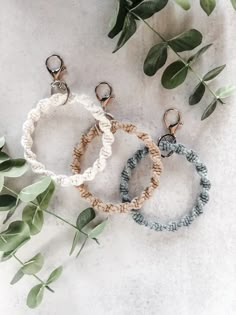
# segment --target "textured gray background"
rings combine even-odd
[[[162,115],[167,108],[174,106],[181,110],[185,124],[178,132],[179,140],[197,151],[208,166],[213,185],[211,200],[204,214],[188,229],[183,229],[175,234],[152,232],[135,224],[129,215],[116,215],[109,217],[109,225],[100,238],[100,247],[91,241],[78,260],[67,256],[74,231],[47,215],[43,232],[35,237],[18,254],[24,260],[41,250],[46,256],[45,269],[40,273],[43,278],[56,266],[62,264],[66,267],[61,278],[54,286],[56,294],[46,292],[44,301],[40,308],[32,312],[24,305],[28,291],[35,282],[31,277],[26,278],[12,288],[9,283],[18,266],[16,262],[2,263],[0,269],[0,313],[14,315],[28,314],[47,315],[81,314],[114,315],[171,315],[175,314],[206,315],[232,315],[236,313],[236,253],[235,249],[236,231],[235,210],[236,114],[235,99],[231,98],[208,120],[201,123],[200,118],[208,100],[195,107],[188,106],[187,101],[190,91],[196,84],[195,78],[190,75],[185,85],[173,91],[164,90],[160,85],[161,70],[154,78],[146,77],[142,71],[142,64],[149,48],[159,41],[144,25],[140,26],[137,33],[122,50],[115,55],[111,53],[116,42],[107,38],[109,20],[114,10],[115,0],[65,1],[0,0],[1,9],[0,13],[1,115],[0,132],[6,136],[9,152],[15,157],[23,154],[20,142],[22,124],[28,112],[39,99],[48,95],[50,78],[44,67],[44,61],[48,55],[55,52],[62,55],[68,69],[67,81],[72,91],[85,92],[93,96],[93,89],[100,80],[107,80],[113,85],[116,97],[109,109],[119,119],[133,122],[157,139],[165,130],[162,121]],[[221,0],[215,13],[209,19],[196,2],[188,14],[172,3],[151,21],[152,25],[168,36],[172,36],[194,26],[205,34],[204,43],[214,42],[214,46],[195,67],[202,74],[210,68],[227,62],[226,72],[211,85],[216,87],[222,84],[234,83],[236,62],[235,29],[235,14],[228,1]],[[80,135],[93,123],[93,119],[82,109],[75,106],[61,108],[52,120],[49,116],[38,126],[35,148],[41,160],[57,172],[70,172],[71,152]],[[177,217],[191,205],[198,188],[198,183],[191,167],[178,156],[164,162],[165,167],[160,188],[143,209],[166,220],[172,217]],[[135,138],[118,133],[113,149],[114,153],[105,172],[89,185],[94,193],[110,200],[119,201],[119,175],[127,158],[141,145]],[[57,189],[51,208],[74,223],[79,212],[87,206],[74,188]],[[133,194],[138,193],[148,180],[150,166],[147,158],[135,172],[130,188]],[[100,145],[98,140],[88,151],[85,166],[93,161]],[[25,178],[25,183],[30,183],[34,177],[30,171]],[[19,190],[23,181],[16,181],[12,185]],[[176,60],[172,54],[169,59]]]

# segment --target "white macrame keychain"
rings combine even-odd
[[[100,104],[96,104],[89,96],[83,94],[79,95],[74,93],[71,93],[66,83],[61,80],[61,75],[65,68],[63,61],[58,55],[52,55],[46,59],[46,65],[48,70],[52,75],[54,79],[52,86],[52,90],[56,88],[67,93],[61,93],[53,94],[51,97],[40,100],[37,104],[35,108],[28,113],[27,119],[23,125],[23,133],[21,141],[24,151],[25,158],[30,165],[35,173],[50,177],[58,184],[62,186],[78,186],[82,184],[86,181],[90,181],[94,179],[98,172],[103,171],[106,165],[107,158],[111,156],[112,152],[111,146],[114,141],[114,137],[111,131],[111,124]],[[98,122],[99,126],[103,133],[102,138],[102,147],[99,153],[98,159],[94,162],[92,166],[85,170],[82,174],[78,174],[70,176],[62,175],[58,175],[51,171],[46,169],[46,166],[37,160],[37,156],[32,150],[33,140],[32,136],[34,132],[37,123],[40,119],[42,115],[48,112],[52,109],[62,105],[75,103],[76,102],[84,106],[85,109],[89,111]],[[58,68],[52,70],[49,66],[49,62],[51,58],[56,58],[61,62]]]

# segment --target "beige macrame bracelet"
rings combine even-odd
[[[82,197],[95,209],[99,211],[110,212],[117,212],[122,213],[127,212],[133,209],[140,209],[146,200],[150,198],[153,192],[159,185],[159,178],[162,171],[161,154],[159,149],[152,139],[148,134],[144,132],[138,131],[136,126],[130,123],[123,123],[113,120],[111,129],[113,133],[120,129],[127,133],[136,135],[139,139],[143,141],[145,145],[149,150],[151,160],[153,161],[151,179],[150,183],[147,187],[141,194],[139,197],[135,197],[131,202],[115,204],[102,202],[102,200],[94,196],[88,191],[87,186],[83,184],[75,187],[80,191]],[[87,148],[88,144],[92,142],[92,140],[100,134],[96,126],[91,128],[87,134],[82,136],[80,142],[74,150],[74,157],[72,165],[72,170],[74,174],[80,173],[81,169],[81,158],[84,154]]]

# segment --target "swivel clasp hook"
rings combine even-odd
[[[64,64],[63,60],[59,55],[53,54],[46,59],[45,64],[48,71],[51,75],[52,76],[54,81],[59,80],[61,80],[62,73],[66,70],[66,68]],[[59,64],[58,65],[54,67],[50,65],[50,62],[54,62],[53,61],[56,63],[58,63],[59,60]]]
[[[113,115],[107,112],[106,109],[106,108],[108,104],[114,97],[112,94],[113,94],[113,89],[109,83],[105,82],[100,82],[95,88],[95,93],[97,98],[101,104],[102,107],[105,113],[106,118],[112,121],[114,119]],[[101,129],[98,122],[97,122],[95,126],[96,129],[98,133],[102,133]],[[102,89],[103,86],[107,88],[107,92],[101,91],[99,93],[99,89]],[[101,96],[102,95],[104,96]]]
[[[176,137],[175,135],[178,128],[183,125],[182,118],[180,113],[177,109],[173,108],[169,109],[164,113],[163,119],[166,126],[169,131],[169,133],[164,135],[160,138],[159,137],[158,146],[159,146],[162,141],[166,141],[172,143],[172,144],[176,143]],[[167,151],[166,153],[162,152],[161,156],[164,158],[170,157],[173,153],[173,151]],[[176,121],[173,123],[172,123],[170,118],[169,118],[171,113],[172,114],[174,113],[176,117]]]
[[[110,84],[106,82],[100,82],[95,88],[95,93],[97,98],[100,102],[103,108],[104,110],[108,104],[114,97],[112,96],[113,90]],[[106,86],[108,89],[108,94],[104,95],[105,96],[100,96],[99,89],[103,87],[101,86]]]
[[[45,64],[48,71],[53,78],[53,82],[51,84],[51,94],[53,94],[58,91],[62,93],[66,93],[67,95],[65,102],[62,105],[66,104],[69,98],[70,94],[70,90],[66,83],[62,79],[63,72],[66,70],[63,60],[59,55],[53,54],[46,59]]]
[[[164,122],[171,135],[175,135],[177,129],[183,125],[182,118],[180,112],[176,109],[175,108],[171,108],[166,111],[163,118],[164,120]],[[169,114],[174,112],[176,115],[176,122],[172,123],[170,121],[168,118]]]

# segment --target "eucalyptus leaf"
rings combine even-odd
[[[14,208],[15,208],[15,207],[17,203],[17,198],[11,195],[5,194],[1,195],[0,196],[0,212],[3,211],[8,211]]]
[[[76,224],[79,230],[81,230],[96,217],[96,214],[93,208],[88,208],[84,210],[79,214]]]
[[[3,224],[6,224],[14,214],[16,210],[18,203],[18,201],[16,205],[14,208],[9,211],[8,212],[3,222]]]
[[[80,233],[81,232],[77,231],[74,236],[71,249],[70,252],[69,256],[70,255],[72,255],[77,245],[80,238]]]
[[[191,63],[192,64],[198,60],[212,45],[213,44],[209,44],[201,48],[198,52],[193,55],[188,59],[188,63]]]
[[[212,80],[222,72],[226,66],[227,65],[224,65],[220,66],[210,71],[206,74],[204,75],[203,79],[204,81],[208,81]]]
[[[46,280],[47,285],[51,284],[51,283],[56,281],[61,275],[63,270],[63,267],[61,266],[57,268],[50,274],[50,276],[48,278],[47,282]]]
[[[28,261],[24,263],[24,265],[21,269],[21,271],[24,273],[22,274],[33,275],[37,273],[42,269],[44,261],[44,258],[42,254],[40,253],[39,253]]]
[[[10,157],[5,153],[1,151],[0,152],[0,163],[1,163],[10,159]]]
[[[216,6],[216,0],[200,0],[200,4],[202,8],[206,13],[208,16],[212,13]]]
[[[5,137],[0,137],[0,149],[1,151],[4,146],[5,144]]]
[[[30,290],[30,291],[27,298],[27,306],[31,308],[35,308],[40,305],[43,299],[44,291],[45,288],[43,284],[39,284],[35,286]]]
[[[23,210],[22,215],[22,220],[27,223],[30,229],[30,233],[31,235],[35,235],[39,233],[42,229],[44,222],[44,217],[43,212],[44,211],[40,210],[39,206],[32,204],[27,204]]]
[[[0,175],[0,192],[1,192],[4,186],[4,177]]]
[[[93,228],[94,229],[90,231],[88,235],[89,237],[89,238],[93,239],[97,239],[95,238],[97,237],[102,233],[105,228],[107,224],[107,220],[104,221],[96,226],[97,227]]]
[[[234,94],[235,94],[236,90],[236,85],[228,85],[223,87],[222,87],[216,91],[216,94],[218,98],[223,99],[228,97]]]
[[[187,76],[188,72],[188,66],[186,66],[183,62],[179,60],[169,65],[165,70],[162,77],[162,85],[167,89],[171,89],[175,88],[180,85],[184,82]]]
[[[13,178],[22,176],[28,169],[28,166],[25,160],[23,159],[10,159],[0,164],[0,175],[4,176],[5,177],[13,177]]]
[[[175,2],[185,10],[189,10],[191,8],[191,4],[190,4],[189,0],[175,0]]]
[[[54,193],[55,189],[55,184],[52,180],[50,184],[44,192],[37,196],[36,201],[38,204],[41,210],[46,210],[48,207]]]
[[[0,233],[0,251],[7,252],[13,251],[17,248],[23,243],[24,243],[30,239],[30,232],[29,227],[25,222],[21,221],[14,221],[16,222],[12,222],[6,230]]]
[[[194,105],[200,102],[202,98],[204,95],[206,88],[204,84],[205,83],[200,82],[196,87],[193,92],[189,99],[189,105]]]
[[[10,283],[12,285],[16,284],[17,282],[21,280],[24,275],[24,274],[20,268],[20,271],[19,269],[13,278]]]
[[[201,120],[204,120],[210,116],[215,110],[217,106],[218,102],[217,98],[216,100],[215,98],[206,109],[203,114]]]
[[[161,44],[157,44],[150,49],[144,63],[144,73],[149,76],[153,76],[159,69],[163,67],[166,62],[167,58],[167,44],[165,43],[159,43]]]
[[[25,243],[27,243],[29,239],[27,239],[21,243],[13,250],[4,252],[1,258],[1,261],[6,261],[12,258],[15,253],[16,253],[18,249],[22,247]]]
[[[119,0],[118,5],[117,15],[116,20],[111,30],[108,35],[110,38],[114,38],[116,35],[120,33],[123,27],[126,15],[127,15],[126,2],[125,0]]]
[[[137,28],[135,19],[131,14],[127,14],[125,19],[123,28],[119,39],[116,47],[114,51],[112,52],[114,53],[118,51],[134,34],[135,33]]]
[[[235,10],[236,10],[236,0],[231,0],[232,5]]]
[[[23,221],[27,222],[30,228],[31,235],[33,235],[37,234],[41,231],[44,221],[44,217],[43,210],[47,209],[52,197],[55,190],[55,185],[53,181],[51,181],[51,182],[45,191],[39,195],[37,197],[33,204],[31,203],[27,205],[26,206],[23,210],[22,217]]]
[[[52,181],[50,177],[43,177],[37,182],[31,185],[26,187],[23,189],[22,190],[19,195],[20,200],[26,203],[35,200],[37,196],[44,192],[49,186],[51,182]]]
[[[198,31],[196,29],[192,29],[190,30],[185,32],[168,41],[169,46],[176,52],[180,52],[192,50],[198,46],[202,43],[202,34]]]
[[[168,1],[169,0],[147,0],[149,1],[144,1],[142,2],[137,6],[133,9],[130,11],[135,14],[142,19],[147,19],[154,15],[156,13],[160,11],[167,5]]]

